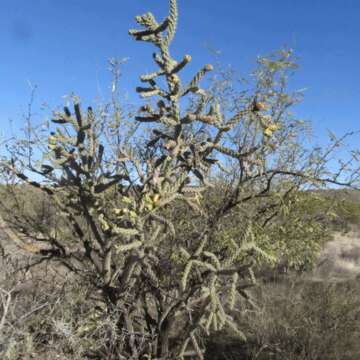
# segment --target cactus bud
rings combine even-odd
[[[187,62],[190,62],[192,59],[191,55],[188,55],[188,54],[184,56],[184,60]]]
[[[212,71],[213,69],[213,65],[209,64],[206,64],[204,68],[206,71]]]
[[[265,102],[255,101],[254,100],[253,107],[253,111],[256,112],[262,111],[266,111],[268,110],[268,106]]]

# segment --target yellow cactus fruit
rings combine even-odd
[[[120,215],[122,213],[122,209],[120,209],[116,208],[115,210],[114,208],[114,214],[116,215]]]
[[[264,129],[264,135],[269,137],[273,135],[273,132],[279,129],[280,127],[280,125],[278,124],[272,124],[270,125]]]
[[[159,194],[155,194],[153,197],[153,204],[156,205],[158,204],[160,199],[160,195]]]

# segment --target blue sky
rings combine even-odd
[[[180,19],[173,54],[179,58],[188,53],[194,57],[190,67],[193,72],[212,59],[208,46],[222,51],[222,62],[233,66],[243,76],[255,65],[256,57],[286,46],[294,49],[301,66],[293,80],[292,86],[307,89],[304,103],[296,109],[299,116],[313,121],[317,134],[328,128],[340,133],[353,129],[360,129],[360,20],[360,2],[355,0],[222,0],[179,0]],[[129,92],[132,100],[138,99],[133,90],[138,83],[138,75],[155,68],[151,59],[152,49],[150,45],[134,41],[127,33],[128,29],[135,26],[134,16],[150,11],[161,18],[167,14],[168,4],[167,0],[1,0],[0,5],[0,116],[2,127],[6,128],[9,119],[13,120],[15,127],[20,127],[30,94],[29,82],[37,86],[35,110],[45,101],[52,107],[63,104],[63,95],[75,92],[80,95],[86,105],[97,98],[109,96],[110,79],[107,62],[110,57],[129,57],[128,63],[123,67],[124,75],[121,81],[121,88]]]

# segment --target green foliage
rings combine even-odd
[[[338,219],[346,224],[349,224],[359,226],[360,224],[360,203],[356,201],[346,200],[343,201],[343,202],[339,204],[335,210],[335,212],[337,219]]]

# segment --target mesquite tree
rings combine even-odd
[[[245,337],[232,318],[240,300],[250,298],[246,289],[254,284],[254,267],[264,261],[272,263],[295,243],[286,237],[287,219],[291,219],[291,233],[306,232],[306,220],[294,214],[299,190],[324,186],[330,183],[355,187],[359,172],[349,170],[354,158],[340,165],[340,172],[329,172],[327,165],[333,150],[343,141],[335,138],[328,149],[308,149],[301,144],[307,131],[306,124],[294,118],[288,109],[299,100],[299,93],[286,93],[287,74],[295,67],[289,52],[283,51],[271,58],[259,58],[255,86],[252,92],[229,93],[223,81],[216,81],[206,92],[199,83],[214,66],[206,65],[196,73],[189,83],[183,85],[179,73],[192,59],[188,54],[179,61],[172,58],[169,48],[176,31],[178,16],[176,0],[170,0],[170,14],[160,24],[150,12],[135,18],[144,30],[130,30],[130,35],[138,40],[152,43],[158,49],[152,56],[159,70],[140,76],[143,86],[136,89],[145,102],[134,118],[128,119],[117,102],[115,80],[112,106],[95,110],[90,107],[83,112],[78,97],[73,97],[73,112],[66,106],[63,112],[55,112],[52,121],[55,127],[45,142],[41,131],[29,132],[32,136],[7,148],[12,158],[2,162],[6,176],[39,189],[52,205],[54,223],[29,221],[13,213],[8,218],[27,239],[21,246],[45,259],[59,262],[100,293],[104,313],[113,314],[118,339],[113,348],[113,359],[183,359],[204,357],[204,338],[211,333],[228,327],[240,337]],[[303,245],[298,241],[296,252],[311,248],[316,241],[312,238]],[[115,79],[120,75],[113,60]],[[110,341],[104,334],[103,347]],[[188,106],[182,105],[188,97]]]

